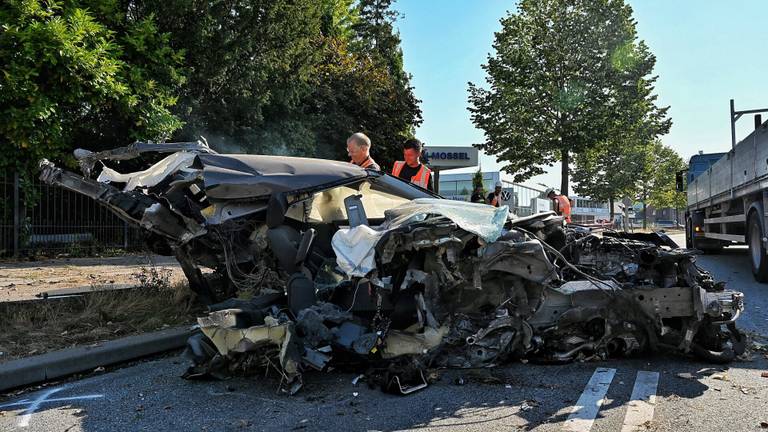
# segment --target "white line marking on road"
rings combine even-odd
[[[54,388],[44,392],[34,400],[31,403],[25,412],[25,414],[19,418],[18,423],[18,427],[27,427],[29,424],[32,415],[43,402],[51,395],[59,391],[63,390],[63,388]]]
[[[659,372],[638,371],[621,432],[631,432],[644,428],[644,423],[648,422],[653,420],[654,410],[656,402],[656,395],[659,378]]]
[[[57,398],[48,398],[53,394],[65,389],[66,386],[63,387],[53,388],[41,393],[35,400],[24,399],[11,403],[0,405],[0,408],[19,406],[28,406],[21,416],[19,417],[17,425],[22,428],[29,426],[31,417],[43,403],[59,402],[66,401],[81,400],[102,398],[105,396],[101,394],[96,394]]]
[[[0,405],[0,408],[8,407],[13,406],[21,405],[25,405],[29,403],[29,400],[27,399],[23,399],[16,402],[2,405]]]
[[[103,397],[103,395],[89,395],[69,397],[57,398],[53,398],[45,399],[43,402],[47,403],[52,402],[79,400],[94,399]],[[1,405],[0,404],[0,408],[16,406],[30,405],[29,400],[25,399],[17,402]]]
[[[563,430],[570,432],[586,432],[590,430],[600,408],[604,402],[604,398],[611,383],[615,375],[616,369],[608,368],[597,368],[588,383],[564,424]]]

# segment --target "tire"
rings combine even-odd
[[[749,218],[747,228],[747,242],[749,249],[750,262],[755,280],[762,283],[768,282],[768,256],[764,245],[762,239],[765,235],[763,227],[757,212],[751,212]]]

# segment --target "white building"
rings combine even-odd
[[[604,222],[610,222],[610,211],[609,204],[605,202],[594,201],[591,198],[571,195],[570,198],[572,203],[571,216],[573,223],[582,224],[590,224]]]
[[[503,185],[502,192],[502,205],[508,205],[514,214],[520,216],[526,216],[538,212],[552,210],[551,201],[542,196],[543,190],[517,184],[504,179],[499,171],[494,172],[483,172],[483,183],[486,195],[494,190],[496,182],[501,181]],[[464,201],[470,201],[473,189],[472,179],[476,173],[441,173],[439,177],[438,193],[444,197],[450,199]]]

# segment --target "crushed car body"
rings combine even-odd
[[[627,356],[649,351],[663,351],[690,355],[714,362],[728,362],[744,352],[744,338],[734,324],[744,306],[742,293],[730,290],[696,265],[694,250],[680,249],[665,235],[606,231],[600,234],[562,224],[562,218],[550,212],[517,218],[507,208],[447,200],[389,175],[342,162],[276,156],[216,154],[205,142],[163,144],[141,143],[100,153],[76,150],[83,176],[41,161],[41,180],[93,197],[127,221],[143,227],[149,247],[157,253],[176,256],[199,299],[208,305],[209,314],[198,319],[202,332],[189,340],[187,352],[194,362],[184,377],[202,378],[275,371],[285,392],[298,391],[308,370],[344,369],[364,373],[370,382],[389,392],[407,394],[428,386],[431,368],[472,368],[496,366],[517,359],[553,363]],[[148,153],[169,155],[140,172],[120,173],[107,166],[110,162],[140,158]]]

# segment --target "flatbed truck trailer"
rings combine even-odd
[[[705,154],[701,152],[690,159],[688,170],[685,176],[687,184],[686,231],[686,247],[699,249],[706,253],[718,253],[724,247],[735,245],[748,245],[753,274],[757,281],[768,282],[768,122],[763,123],[760,114],[755,114],[755,129],[746,137],[736,144],[735,123],[742,114],[764,112],[768,109],[736,111],[731,99],[731,118],[732,148],[729,152]],[[678,189],[683,188],[682,173],[678,173]]]

